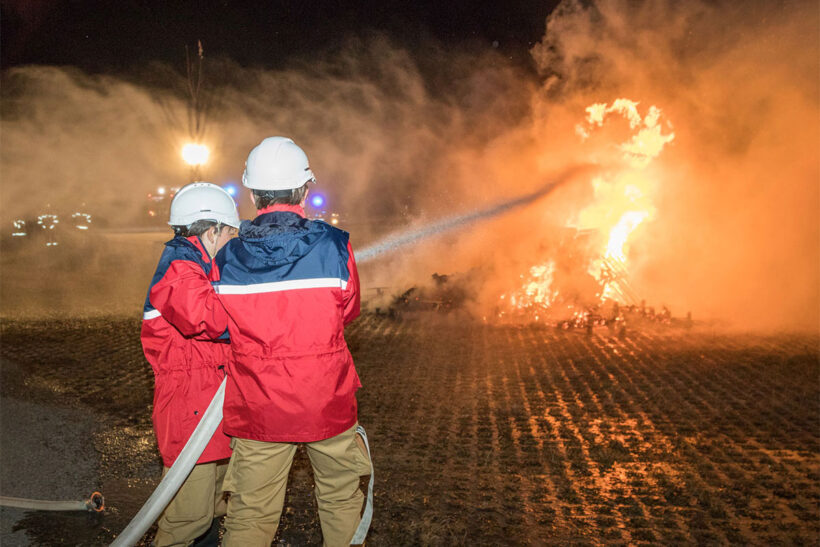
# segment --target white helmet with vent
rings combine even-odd
[[[275,136],[265,139],[251,151],[247,159],[242,181],[244,186],[251,189],[268,191],[289,190],[298,188],[310,181],[315,182],[315,178],[309,166],[308,159],[304,151],[290,139],[285,137]]]
[[[182,187],[173,198],[170,208],[170,216],[168,224],[175,226],[189,226],[197,220],[210,220],[233,227],[238,228],[240,224],[235,201],[231,195],[224,189],[214,184],[206,182],[195,182]]]

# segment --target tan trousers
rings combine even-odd
[[[177,546],[187,546],[192,544],[194,540],[209,529],[214,518],[220,517],[226,513],[227,505],[223,496],[223,481],[228,465],[223,459],[221,462],[213,462],[195,465],[190,474],[161,516],[158,522],[158,530],[155,540],[156,547]],[[163,476],[168,473],[169,467],[164,467]]]
[[[223,545],[227,547],[269,547],[276,533],[283,506],[288,476],[297,445],[292,443],[273,443],[234,438],[231,444],[233,451],[224,483],[225,490],[230,492]],[[359,523],[364,497],[359,487],[359,477],[370,473],[370,461],[360,446],[354,427],[334,437],[317,442],[305,443],[314,473],[315,492],[325,547],[337,547],[348,546]]]

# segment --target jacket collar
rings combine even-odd
[[[304,218],[306,217],[305,212],[303,207],[299,205],[281,204],[274,204],[257,211],[257,216],[260,216],[264,214],[275,212],[289,212],[298,214],[300,217]]]
[[[204,262],[208,263],[212,261],[212,259],[205,248],[199,236],[190,236],[184,239],[194,246],[200,253],[201,257]]]

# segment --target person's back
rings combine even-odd
[[[200,299],[184,299],[177,297],[181,291],[190,292],[190,287],[198,285],[205,291],[210,289],[207,279],[211,269],[211,261],[198,236],[176,236],[166,244],[151,282],[144,306],[141,339],[144,353],[156,377],[152,420],[164,466],[171,467],[187,441],[222,381],[225,373],[218,369],[226,365],[230,355],[229,344],[210,341],[223,334],[227,325],[227,316],[213,293],[210,299],[216,306],[210,309],[200,304]],[[206,462],[230,457],[229,438],[219,433],[209,442],[199,460]],[[186,396],[180,396],[180,387],[184,383]]]
[[[241,223],[239,237],[225,246],[215,258],[215,289],[230,318],[228,326],[233,356],[229,368],[223,409],[225,433],[232,436],[233,453],[225,479],[225,489],[231,491],[223,541],[225,546],[269,545],[275,536],[283,505],[287,477],[298,442],[305,443],[314,472],[317,501],[325,545],[349,545],[360,521],[363,499],[358,477],[372,472],[368,455],[360,449],[355,392],[361,385],[343,336],[344,326],[360,314],[359,279],[347,233],[322,222],[306,220],[303,209],[310,182],[315,182],[304,152],[289,139],[275,136],[264,140],[249,155],[242,184],[251,189],[258,214],[254,221]]]
[[[300,206],[278,204],[263,209],[254,221],[243,223],[237,238],[228,243],[216,258],[220,279],[214,286],[232,320],[229,326],[236,373],[229,377],[224,408],[224,431],[231,436],[274,442],[310,442],[333,436],[351,427],[356,421],[356,390],[360,384],[343,335],[344,326],[359,314],[358,280],[347,233],[320,221],[306,220]]]

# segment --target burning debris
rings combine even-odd
[[[478,313],[485,322],[540,323],[563,329],[605,327],[621,331],[627,323],[673,324],[671,313],[666,306],[659,312],[647,307],[631,279],[629,243],[638,227],[652,221],[656,212],[652,199],[657,181],[649,167],[675,135],[658,107],[651,105],[643,116],[637,102],[622,98],[610,103],[593,104],[587,108],[585,122],[576,126],[576,132],[585,143],[600,139],[590,153],[590,162],[607,166],[585,180],[591,187],[591,201],[571,214],[564,224],[547,230],[536,253],[544,259],[530,264],[518,277],[517,286],[498,295],[496,303],[486,306]],[[486,265],[467,276],[433,274],[431,283],[414,286],[400,292],[383,308],[393,315],[409,311],[448,312],[468,306],[472,312],[483,306],[476,306],[479,290],[500,274],[489,270],[493,267]],[[626,123],[609,126],[607,121],[621,117]]]
[[[595,306],[574,312],[571,318],[558,321],[553,324],[556,328],[564,330],[577,329],[583,329],[592,334],[594,327],[605,327],[621,336],[625,334],[627,326],[631,328],[655,325],[683,328],[691,328],[693,324],[691,312],[687,313],[686,319],[673,318],[670,309],[664,305],[657,313],[654,307],[647,307],[644,300],[640,305],[621,306],[616,302],[612,303],[610,307]]]
[[[431,277],[432,285],[411,287],[394,298],[389,308],[394,313],[406,311],[423,311],[428,310],[442,312],[448,312],[463,309],[465,304],[474,297],[468,289],[469,284],[466,276],[448,275],[433,273]]]
[[[434,312],[447,313],[464,310],[475,299],[475,291],[471,288],[475,280],[475,271],[467,274],[443,274],[433,273],[428,283],[415,285],[406,289],[401,289],[397,294],[388,287],[375,287],[370,289],[376,293],[370,295],[371,308],[377,315],[386,314],[392,317],[397,317],[404,313],[413,312]],[[387,296],[391,291],[394,296]]]
[[[518,288],[501,294],[495,316],[503,320],[528,318],[534,321],[547,321],[563,327],[580,326],[587,328],[597,324],[616,325],[624,320],[621,308],[635,309],[641,300],[630,279],[628,263],[628,239],[643,222],[652,220],[656,211],[651,200],[654,190],[655,181],[646,169],[674,137],[674,133],[664,133],[664,128],[671,129],[671,123],[661,121],[662,111],[653,104],[642,117],[637,102],[621,98],[609,104],[597,103],[587,107],[585,122],[576,126],[576,132],[583,141],[590,141],[613,114],[622,116],[628,123],[629,135],[618,144],[605,146],[604,150],[615,152],[614,158],[591,158],[618,167],[592,178],[593,201],[567,222],[570,237],[564,237],[553,256],[529,267],[527,274],[521,274],[522,283]],[[613,309],[612,313],[600,314],[599,309]]]
[[[603,285],[588,275],[581,283],[563,268],[560,274],[558,268],[571,267],[572,261],[565,258],[563,263],[553,262],[543,270],[530,272],[531,280],[519,291],[510,295],[509,307],[498,306],[492,314],[479,317],[485,323],[516,324],[537,323],[563,330],[584,330],[591,334],[595,328],[603,327],[622,336],[628,328],[646,328],[659,327],[690,328],[694,325],[690,311],[684,319],[673,317],[668,306],[648,306],[645,300],[632,300],[634,293],[622,290],[620,294],[629,295],[630,304],[624,304],[612,299],[601,300],[599,296]],[[397,293],[388,287],[373,287],[367,300],[371,310],[377,314],[397,318],[409,313],[437,313],[441,314],[460,313],[475,316],[479,289],[488,272],[475,271],[464,274],[432,274],[428,283],[415,285]],[[553,294],[543,294],[543,286],[555,287]],[[561,285],[561,279],[571,284]],[[554,284],[553,278],[560,280]],[[614,282],[610,277],[607,282]]]

